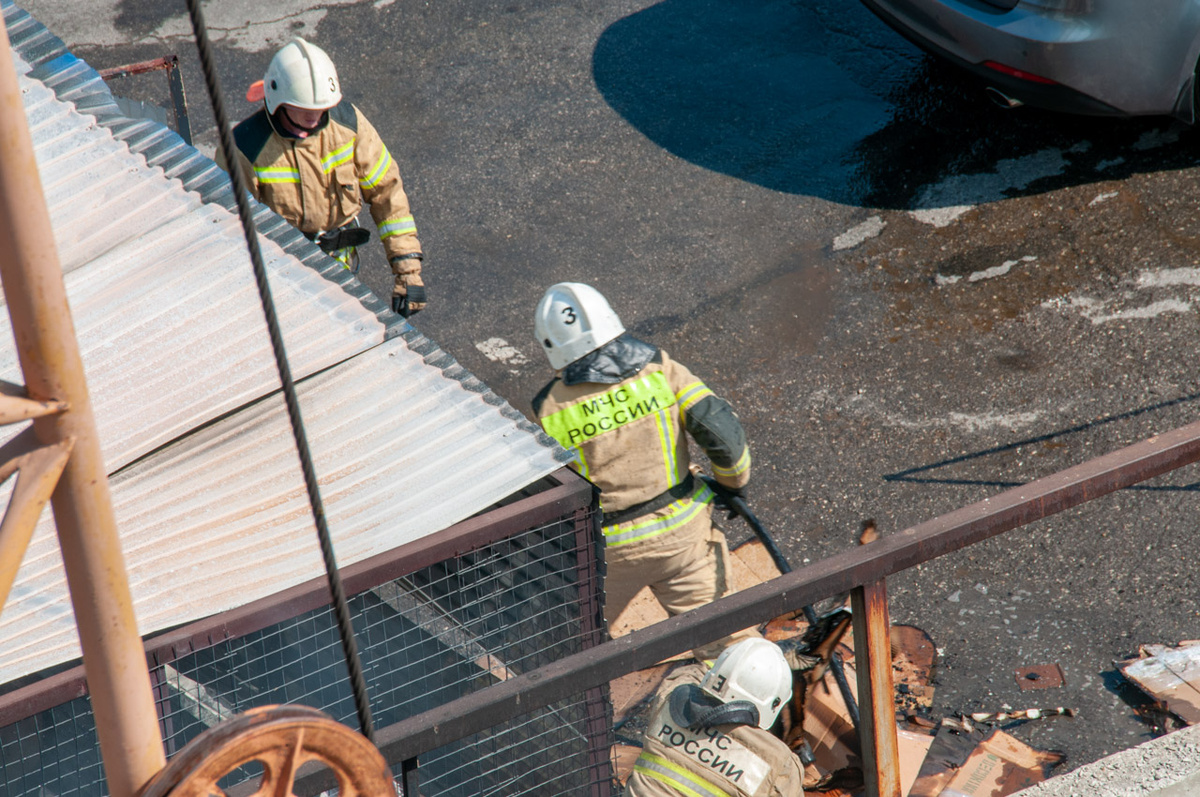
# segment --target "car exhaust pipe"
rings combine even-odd
[[[1024,104],[1022,101],[1009,96],[998,89],[989,86],[984,90],[989,99],[1001,108],[1012,109],[1020,107]]]

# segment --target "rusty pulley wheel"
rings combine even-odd
[[[265,706],[240,714],[204,732],[170,760],[138,797],[206,797],[225,793],[216,785],[221,778],[246,764],[257,761],[262,767],[261,783],[253,793],[254,797],[287,797],[293,794],[294,779],[301,765],[311,761],[319,762],[329,769],[337,779],[339,797],[395,797],[396,791],[390,771],[381,754],[366,738],[317,710],[300,706]]]

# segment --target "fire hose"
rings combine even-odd
[[[783,574],[791,573],[793,569],[772,536],[750,508],[745,499],[730,492],[709,478],[704,478],[717,497],[718,502],[745,520],[767,551],[778,570]],[[835,652],[831,655],[830,664],[831,670],[856,731],[860,725],[860,715],[858,705],[845,674],[844,666],[840,655]],[[817,615],[811,604],[801,608],[805,618],[811,626],[817,624]]]

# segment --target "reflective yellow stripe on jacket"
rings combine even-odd
[[[665,507],[666,514],[622,524],[605,525],[602,529],[606,546],[613,547],[641,541],[673,531],[688,523],[704,510],[705,506],[712,502],[714,495],[706,484],[702,483],[692,496],[673,502]]]
[[[732,797],[725,790],[696,774],[660,756],[644,751],[635,762],[634,771],[646,777],[663,783],[687,797]]]
[[[678,393],[676,397],[679,404],[681,412],[685,412],[698,401],[708,396],[714,395],[712,391],[702,382],[697,381],[688,385]]]
[[[254,167],[255,176],[259,183],[300,183],[300,174],[297,169],[282,167],[266,168]]]
[[[416,225],[412,215],[407,215],[402,217],[392,219],[388,219],[378,225],[378,229],[381,240],[397,235],[416,233]]]
[[[751,467],[751,455],[747,446],[738,461],[731,468],[722,468],[713,463],[712,468],[714,474],[718,476],[735,477],[744,473]]]
[[[354,150],[356,143],[356,139],[352,138],[349,142],[334,150],[322,159],[322,168],[325,174],[331,173],[336,167],[352,161],[354,154]]]
[[[386,146],[382,146],[382,153],[367,176],[359,180],[360,187],[364,189],[371,189],[378,185],[385,175],[389,166],[391,165],[392,159]]]

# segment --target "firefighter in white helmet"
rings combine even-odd
[[[728,550],[723,533],[711,523],[713,491],[689,471],[688,433],[705,450],[717,482],[730,492],[740,493],[750,478],[750,456],[745,433],[730,405],[660,348],[629,336],[603,295],[582,283],[559,283],[548,289],[535,311],[535,334],[557,375],[533,400],[533,408],[544,430],[577,457],[572,466],[600,488],[607,571],[605,615],[610,626],[641,588],[648,586],[669,616],[697,608],[727,594]],[[698,658],[709,658],[733,640],[758,634],[748,630],[694,651]]]
[[[769,731],[783,706],[792,696],[792,672],[777,644],[756,637],[739,642],[722,652],[708,672],[698,663],[678,669],[665,680],[656,697],[643,738],[643,749],[625,786],[628,797],[677,797],[681,795],[760,797],[798,797],[803,794],[803,771],[800,761],[785,743]]]
[[[394,276],[392,309],[407,317],[425,307],[427,299],[421,275],[423,253],[398,167],[373,126],[355,106],[344,100],[334,63],[322,49],[297,37],[280,49],[270,62],[262,83],[253,85],[246,98],[263,101],[263,108],[236,126],[234,132],[239,162],[252,194],[350,269],[357,272],[357,247],[369,240],[369,232],[358,224],[357,216],[366,200]]]

